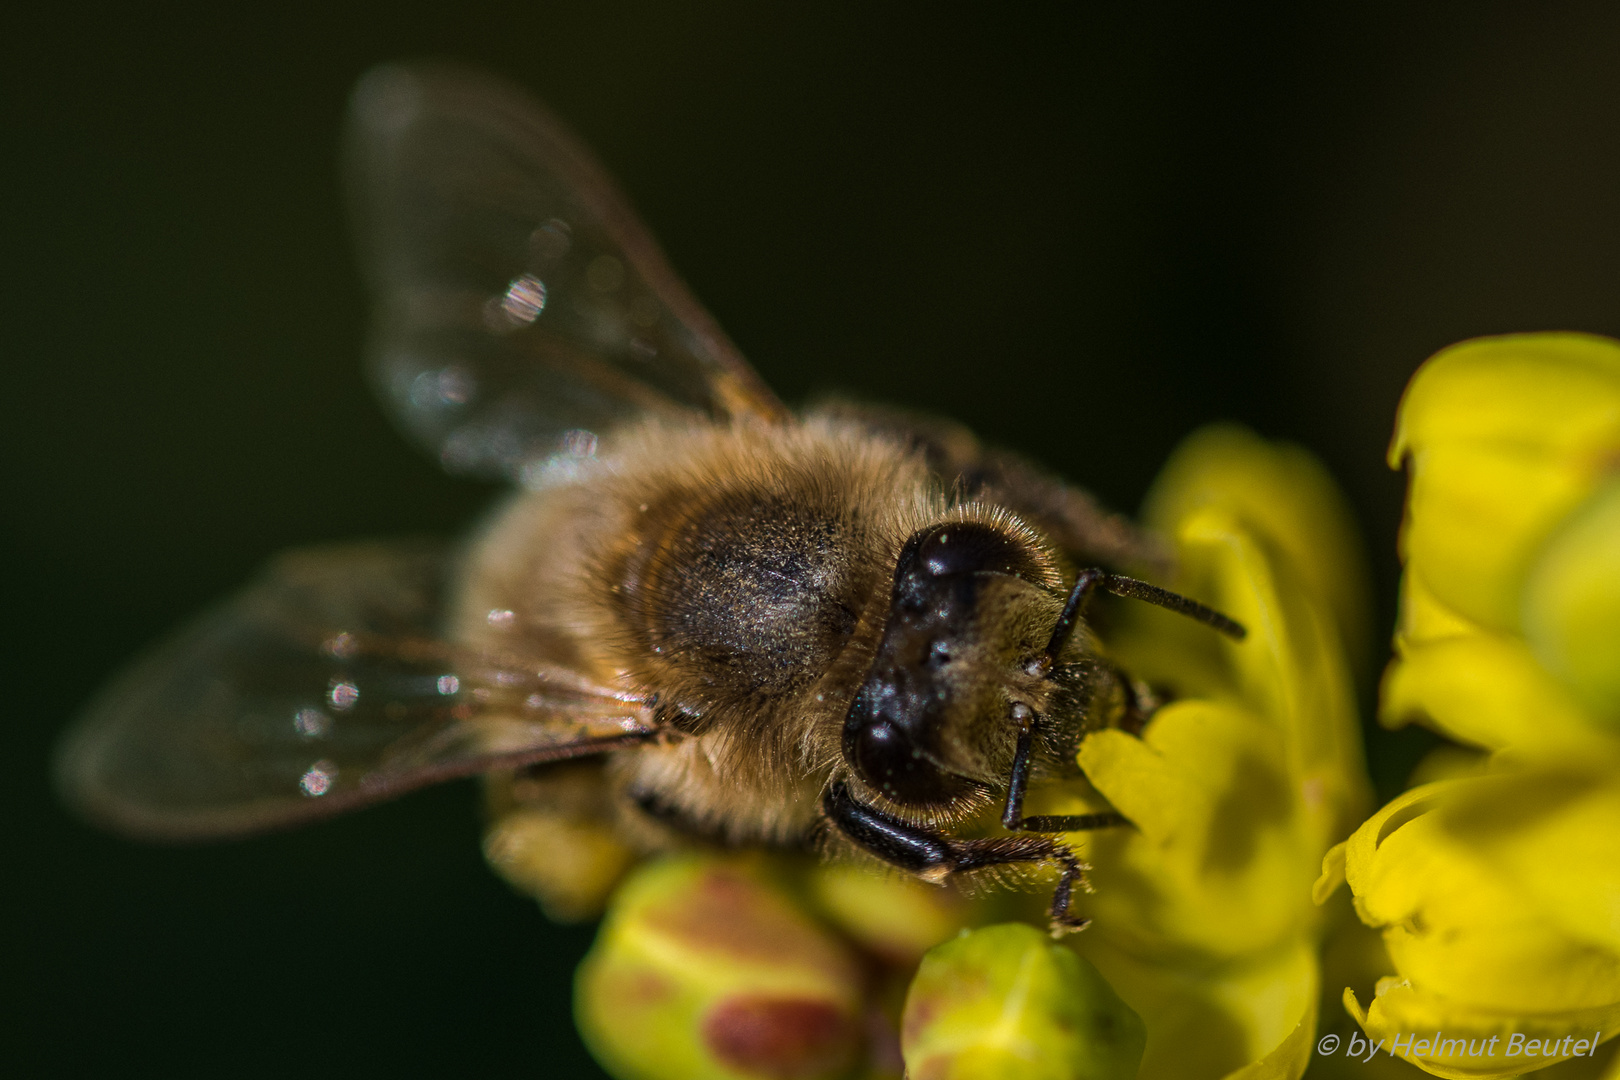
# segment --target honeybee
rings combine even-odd
[[[200,839],[274,828],[368,804],[446,779],[490,773],[503,799],[606,823],[636,852],[698,840],[859,852],[933,883],[987,869],[1047,864],[1060,870],[1049,913],[1055,934],[1084,926],[1069,904],[1086,871],[1061,834],[1127,824],[1113,811],[1059,817],[1024,814],[1030,784],[1079,775],[1075,751],[1087,731],[1112,726],[1140,730],[1153,697],[1099,652],[1084,616],[1098,590],[1161,605],[1240,638],[1244,628],[1208,607],[1118,572],[1164,562],[1156,540],[1076,489],[946,421],[840,402],[792,412],[779,401],[673,273],[606,173],[552,115],[500,81],[451,67],[411,66],[374,70],[354,92],[346,137],[354,216],[375,311],[369,367],[380,397],[404,431],[451,472],[512,480],[517,490],[465,543],[387,542],[293,552],[273,561],[261,579],[134,665],[91,706],[65,738],[56,763],[63,793],[94,820],[139,837]],[[999,806],[1001,835],[957,835]]]

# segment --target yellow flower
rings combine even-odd
[[[1094,926],[1074,942],[1148,1024],[1142,1078],[1299,1076],[1309,1059],[1315,1031],[1320,917],[1309,896],[1321,854],[1365,814],[1368,796],[1342,635],[1365,627],[1364,599],[1344,583],[1362,581],[1359,555],[1341,499],[1320,466],[1297,448],[1273,446],[1240,429],[1222,426],[1196,434],[1175,454],[1148,501],[1147,521],[1175,540],[1179,569],[1174,586],[1234,616],[1250,630],[1244,642],[1230,642],[1162,611],[1122,608],[1125,625],[1106,642],[1128,670],[1176,694],[1137,738],[1118,731],[1100,731],[1083,742],[1079,758],[1091,783],[1137,827],[1070,839],[1086,844],[1096,892],[1084,900]]]
[[[1333,858],[1323,890],[1348,877],[1358,912],[1367,924],[1384,928],[1384,942],[1398,974],[1380,980],[1373,1000],[1365,1008],[1347,988],[1344,1002],[1371,1039],[1390,1047],[1404,1041],[1409,1059],[1438,1075],[1452,1077],[1508,1077],[1571,1056],[1575,1041],[1620,1028],[1620,929],[1614,905],[1620,893],[1620,787],[1613,762],[1436,782],[1408,791],[1371,817]],[[1437,1033],[1464,1040],[1443,1052],[1444,1042],[1414,1050],[1414,1041]],[[1527,1057],[1523,1041],[1534,1038],[1540,1043],[1536,1057]],[[1555,1054],[1548,1039],[1566,1048]]]
[[[1348,988],[1344,1002],[1372,1039],[1406,1040],[1410,1059],[1438,1076],[1505,1077],[1593,1050],[1592,1038],[1620,1027],[1620,648],[1620,343],[1583,335],[1551,334],[1484,339],[1444,350],[1419,370],[1403,399],[1390,460],[1410,463],[1411,483],[1402,539],[1405,568],[1395,659],[1385,677],[1380,714],[1386,725],[1417,721],[1492,755],[1472,774],[1421,785],[1388,804],[1329,854],[1317,893],[1323,897],[1347,879],[1361,920],[1381,930],[1395,974],[1381,980],[1365,1009]]]

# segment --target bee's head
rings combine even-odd
[[[1055,688],[1041,661],[1064,601],[1052,584],[1053,572],[1032,544],[1012,530],[978,522],[956,521],[926,527],[911,537],[898,557],[889,614],[872,664],[844,719],[842,754],[855,775],[896,803],[941,806],[975,790],[1004,783],[1019,733],[1013,711],[1020,706],[1039,712],[1051,702]]]

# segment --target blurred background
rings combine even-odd
[[[1227,417],[1308,446],[1325,460],[1355,503],[1374,569],[1381,641],[1392,621],[1401,479],[1383,464],[1396,398],[1415,365],[1441,346],[1477,334],[1562,328],[1620,334],[1620,8],[1613,4],[1079,5],[962,10],[869,4],[532,2],[261,5],[105,10],[89,2],[0,14],[0,300],[4,419],[0,426],[0,535],[5,587],[0,669],[6,692],[1,1044],[13,1075],[596,1074],[568,1024],[569,978],[591,932],[550,927],[481,865],[476,789],[462,783],[291,834],[188,850],[141,847],[90,830],[56,807],[46,777],[53,735],[117,666],[283,547],[336,538],[461,531],[498,493],[444,477],[396,436],[363,385],[358,360],[365,313],[340,214],[335,142],[348,88],[369,65],[398,57],[449,56],[500,71],[552,103],[618,176],[678,268],[772,384],[792,401],[831,388],[948,413],[1132,509],[1175,441],[1200,422]],[[1381,794],[1398,789],[1422,739],[1370,734]]]

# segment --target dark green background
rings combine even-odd
[[[283,546],[336,538],[461,529],[495,492],[444,478],[397,439],[364,388],[357,361],[364,312],[339,215],[334,143],[347,88],[373,62],[418,55],[456,56],[503,72],[552,102],[617,173],[679,268],[773,384],[791,399],[831,387],[948,412],[1131,507],[1179,435],[1221,416],[1312,446],[1348,487],[1368,535],[1388,628],[1401,483],[1381,462],[1400,386],[1425,354],[1471,334],[1561,328],[1620,333],[1620,9],[1611,3],[1014,7],[530,2],[498,6],[443,3],[106,10],[82,3],[1,15],[0,538],[4,559],[4,821],[1,1069],[12,1075],[591,1074],[567,1021],[568,979],[589,932],[555,930],[481,867],[474,790],[461,784],[292,834],[192,850],[139,847],[89,830],[56,808],[45,779],[53,733],[120,663]],[[1395,741],[1380,780],[1397,783],[1413,747]]]

